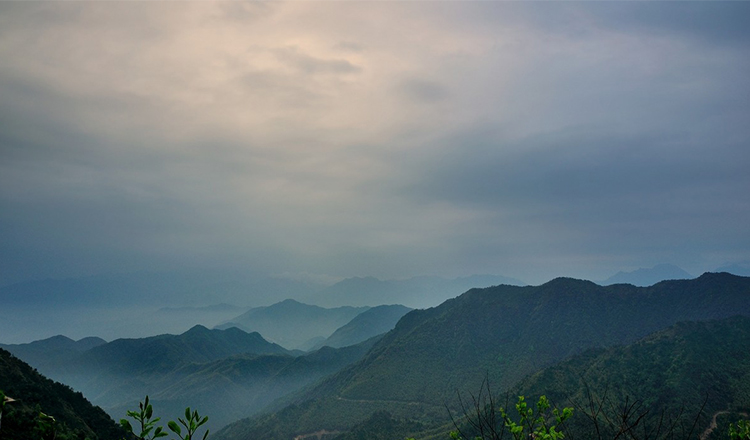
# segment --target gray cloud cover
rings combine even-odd
[[[397,277],[427,274],[453,276],[492,271],[537,283],[559,274],[600,279],[619,270],[670,262],[696,273],[750,257],[750,123],[750,4],[746,2],[656,3],[451,3],[447,2],[327,3],[41,3],[0,3],[0,285],[27,279],[182,267],[245,268],[270,273]]]

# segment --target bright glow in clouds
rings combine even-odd
[[[536,283],[560,275],[601,279],[619,270],[669,262],[698,274],[732,261],[750,260],[750,81],[750,4],[743,2],[694,3],[316,2],[5,2],[0,9],[0,285],[27,279],[186,267],[247,268],[263,273],[312,274],[323,277],[503,274]]]

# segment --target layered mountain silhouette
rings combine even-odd
[[[650,286],[664,280],[676,280],[693,278],[694,277],[679,267],[669,264],[661,264],[650,268],[642,268],[628,272],[619,272],[611,277],[601,282],[602,285],[623,284],[630,284],[642,287]]]
[[[314,382],[356,361],[371,348],[378,338],[372,338],[349,347],[337,348],[328,347],[303,355],[267,341],[257,332],[247,333],[235,327],[222,330],[196,326],[181,335],[165,335],[136,339],[119,339],[109,343],[97,338],[86,338],[77,342],[63,336],[54,337],[32,343],[5,346],[20,356],[27,356],[35,366],[50,376],[83,393],[115,417],[123,417],[127,410],[136,408],[145,395],[149,395],[154,406],[162,413],[176,417],[188,406],[211,409],[210,427],[214,429],[264,408],[275,400]]]
[[[258,332],[270,341],[277,343],[289,349],[308,349],[329,336],[336,330],[350,321],[356,316],[369,309],[366,307],[346,307],[326,308],[301,303],[292,299],[288,299],[270,306],[254,308],[216,327],[220,329],[235,327],[242,329],[248,332]]]
[[[372,308],[354,317],[350,322],[339,328],[330,336],[319,344],[316,348],[327,346],[336,348],[353,345],[389,331],[394,328],[398,321],[407,313],[413,309],[399,305],[384,305]]]
[[[295,398],[287,408],[268,416],[240,421],[217,433],[217,439],[264,438],[280,438],[322,430],[345,431],[380,410],[387,410],[394,416],[438,421],[446,418],[445,404],[454,405],[456,391],[477,391],[486,377],[500,389],[509,389],[525,376],[590,348],[627,344],[681,321],[717,319],[739,314],[750,315],[750,279],[726,274],[708,273],[694,280],[664,281],[648,287],[620,284],[603,287],[588,281],[560,278],[536,287],[501,286],[472,290],[435,308],[410,312],[360,360]]]

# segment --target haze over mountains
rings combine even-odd
[[[301,349],[310,348],[333,333],[337,329],[350,321],[355,317],[369,308],[367,307],[349,307],[325,308],[305,304],[289,299],[270,306],[254,308],[216,327],[223,328],[237,327],[249,332],[259,332],[271,340],[291,349]]]
[[[145,337],[163,333],[182,333],[197,323],[211,328],[235,318],[250,308],[266,307],[287,299],[328,308],[344,306],[364,307],[391,304],[425,307],[434,306],[473,287],[484,287],[504,283],[523,284],[511,279],[498,276],[479,276],[451,279],[428,277],[381,281],[374,278],[351,278],[326,286],[306,280],[195,271],[192,272],[139,273],[58,280],[29,281],[0,288],[0,334],[4,343],[24,343],[60,334],[77,339],[94,335],[110,340],[122,337]],[[330,332],[349,320],[333,323]]]
[[[168,411],[175,412],[198,401],[211,407],[216,412],[208,426],[216,428],[262,409],[277,399],[298,389],[359,359],[381,335],[394,327],[399,317],[411,310],[402,306],[381,306],[370,309],[347,307],[328,309],[287,300],[272,306],[252,309],[236,320],[262,329],[288,344],[296,345],[295,335],[313,336],[320,343],[314,352],[307,354],[297,350],[291,351],[267,341],[257,332],[248,333],[234,325],[212,330],[197,325],[181,335],[162,335],[138,339],[118,339],[108,343],[100,338],[89,337],[76,341],[60,336],[19,345],[0,345],[28,362],[46,375],[81,391],[96,404],[106,408],[114,418],[135,406],[147,393],[153,402]],[[357,319],[364,312],[366,317]]]
[[[0,1],[0,342],[52,378],[63,380],[118,418],[149,393],[163,422],[191,407],[211,417],[211,440],[446,440],[446,407],[456,410],[455,392],[475,392],[487,377],[499,392],[517,392],[529,375],[559,366],[554,376],[568,380],[584,368],[597,375],[590,380],[656,394],[643,401],[673,407],[672,393],[691,395],[696,389],[712,395],[711,411],[726,406],[715,435],[750,410],[740,395],[750,389],[727,376],[745,377],[745,325],[731,315],[747,315],[750,268],[750,1],[650,2],[434,1],[314,2],[276,1],[114,2]],[[12,358],[2,366],[0,391],[12,380],[48,384]],[[38,439],[33,413],[45,409],[23,404],[25,430],[16,440]],[[43,384],[26,392],[53,395],[48,404],[72,406],[70,395]],[[59,440],[99,436],[86,422],[60,434]],[[580,396],[580,383],[575,382],[559,396]]]
[[[599,283],[603,285],[622,284],[631,284],[637,286],[644,287],[652,285],[665,280],[669,280],[688,279],[693,277],[690,274],[678,267],[670,264],[662,264],[649,268],[642,268],[628,272],[620,272]]]
[[[214,436],[220,440],[259,438],[288,440],[297,435],[319,431],[383,433],[386,425],[402,433],[431,429],[446,432],[446,405],[456,411],[455,391],[473,392],[487,379],[500,390],[511,389],[528,375],[593,348],[602,349],[627,344],[679,322],[721,319],[740,314],[750,317],[750,279],[725,273],[707,273],[696,279],[663,281],[645,288],[622,283],[604,287],[588,281],[560,278],[536,287],[503,285],[469,291],[434,308],[410,311],[403,306],[321,308],[289,300],[266,307],[253,308],[238,317],[283,339],[282,327],[295,326],[290,334],[320,335],[316,349],[308,354],[269,342],[259,332],[248,333],[231,324],[222,330],[196,326],[179,335],[163,335],[139,339],[119,339],[108,343],[95,337],[76,341],[60,336],[27,344],[4,346],[49,376],[72,386],[116,417],[134,406],[147,394],[165,413],[177,413],[186,406],[213,408],[212,429],[228,425]],[[729,385],[732,405],[745,405]],[[286,343],[298,344],[303,338],[291,339]],[[686,375],[688,370],[673,370],[675,374]],[[345,323],[332,331],[334,321]],[[742,344],[742,337],[730,340]],[[570,393],[580,392],[572,385]]]
[[[364,421],[376,411],[387,410],[395,417],[444,422],[446,417],[444,405],[454,403],[456,390],[471,392],[478,390],[485,377],[501,389],[507,389],[527,375],[588,348],[626,344],[680,321],[714,319],[741,314],[750,316],[750,279],[726,274],[706,274],[694,280],[668,281],[644,288],[621,284],[605,287],[586,281],[560,278],[536,287],[499,286],[485,289],[474,289],[433,309],[411,311],[358,362],[333,375],[316,387],[294,398],[288,408],[268,416],[245,420],[229,426],[216,435],[221,439],[240,439],[257,437],[286,439],[296,435],[320,430],[345,431]]]

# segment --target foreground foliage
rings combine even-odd
[[[147,395],[143,402],[139,402],[139,411],[127,411],[127,416],[136,420],[140,427],[140,433],[136,434],[131,423],[126,419],[120,419],[121,426],[140,440],[153,440],[169,435],[164,431],[162,426],[157,425],[161,418],[153,418],[153,407],[150,403]],[[208,416],[200,417],[199,412],[189,407],[185,409],[184,418],[178,418],[179,425],[176,421],[169,421],[167,425],[172,432],[178,436],[180,440],[192,440],[199,428],[208,422]],[[209,434],[209,430],[206,430],[201,440],[206,440]]]
[[[488,402],[484,405],[481,399],[472,399],[474,405],[473,412],[464,408],[465,413],[469,426],[479,434],[474,437],[475,440],[498,440],[503,438],[506,432],[510,434],[514,440],[522,440],[529,438],[544,440],[558,440],[566,437],[560,428],[573,414],[573,408],[568,407],[561,410],[554,408],[550,411],[551,406],[546,396],[542,395],[536,403],[536,417],[533,409],[526,402],[524,396],[519,396],[515,407],[519,417],[517,423],[504,408],[499,408],[500,422],[497,420],[494,401],[487,385],[488,395]],[[464,440],[466,437],[457,423],[453,422],[457,429],[449,434],[453,440]]]

